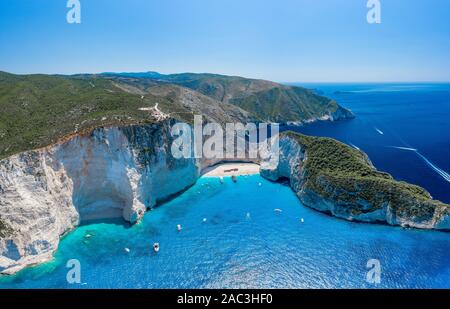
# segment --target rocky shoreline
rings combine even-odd
[[[338,106],[336,110],[336,111],[328,113],[318,118],[313,118],[301,121],[292,121],[284,123],[287,125],[299,126],[307,124],[309,124],[320,121],[333,121],[348,120],[353,119],[356,117],[355,116],[352,111],[351,111],[340,106]]]
[[[273,181],[285,178],[289,179],[290,186],[304,205],[319,211],[330,214],[336,217],[352,221],[376,223],[385,223],[391,225],[424,229],[432,229],[450,231],[450,206],[432,199],[430,194],[423,188],[394,180],[389,174],[377,171],[370,162],[366,154],[332,139],[305,136],[294,132],[287,132],[280,135],[280,155],[278,163],[274,164],[269,161],[265,162],[261,165],[261,176]]]
[[[0,274],[13,274],[28,266],[35,265],[50,260],[58,247],[60,238],[74,229],[84,220],[113,218],[120,217],[129,222],[136,223],[150,208],[193,185],[201,175],[201,171],[220,162],[220,160],[186,159],[174,159],[169,152],[172,142],[170,128],[175,120],[169,118],[159,123],[95,129],[91,132],[73,136],[49,147],[25,152],[0,160]],[[291,186],[304,205],[345,219],[366,222],[384,222],[389,224],[429,229],[450,230],[449,206],[433,200],[424,189],[395,181],[388,175],[375,170],[365,154],[333,140],[301,136],[293,133],[282,134],[280,140],[280,162],[275,166],[270,160],[261,162],[261,175],[271,180],[289,177]],[[335,147],[341,152],[328,151],[318,154],[324,159],[331,162],[351,157],[349,162],[358,168],[351,173],[361,172],[365,174],[350,177],[344,173],[339,180],[311,165],[315,156],[314,152],[321,151],[320,146]],[[335,173],[344,171],[347,166],[335,163]],[[371,193],[376,196],[376,200],[367,200]],[[366,185],[376,186],[370,190],[361,187]],[[387,192],[381,196],[373,192]]]
[[[48,261],[57,249],[61,237],[75,228],[84,220],[120,217],[129,222],[136,223],[142,217],[147,209],[194,184],[200,175],[200,164],[194,159],[175,159],[169,154],[172,140],[170,133],[170,120],[158,124],[128,126],[121,128],[99,128],[89,134],[76,136],[69,140],[42,149],[25,152],[0,161],[0,210],[2,226],[6,226],[0,238],[0,272],[4,274],[12,274],[27,266]]]

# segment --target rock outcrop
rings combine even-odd
[[[290,182],[290,186],[304,205],[340,218],[364,222],[376,222],[402,226],[427,229],[450,230],[450,206],[432,199],[427,191],[417,186],[394,180],[389,174],[377,171],[370,162],[367,156],[361,152],[332,139],[326,138],[311,137],[291,132],[280,135],[280,146],[279,161],[263,162],[261,169],[262,177],[275,181],[286,177]]]
[[[86,220],[122,217],[127,221],[133,223],[139,220],[147,209],[194,184],[200,173],[199,165],[195,159],[174,159],[171,155],[172,138],[170,132],[170,123],[173,119],[158,124],[146,125],[132,125],[119,128],[98,128],[85,135],[78,135],[54,145],[42,149],[25,152],[0,161],[0,273],[12,274],[27,266],[50,260],[58,246],[60,237],[64,235]]]
[[[83,221],[120,217],[131,223],[138,222],[147,210],[194,184],[200,175],[201,169],[217,163],[217,159],[174,159],[171,154],[172,138],[169,127],[177,120],[168,119],[159,123],[94,129],[88,133],[71,136],[51,146],[18,154],[0,161],[0,273],[12,274],[27,266],[37,264],[51,259],[58,246],[60,238],[78,226]],[[290,132],[281,134],[279,160],[267,160],[262,162],[261,175],[275,181],[281,178],[289,178],[291,186],[304,205],[345,219],[366,222],[383,222],[388,224],[430,229],[450,230],[450,206],[431,199],[430,194],[420,187],[395,181],[389,174],[376,171],[365,154],[332,139],[309,137]]]
[[[349,110],[340,106],[336,106],[335,110],[333,111],[330,110],[320,117],[315,117],[304,120],[298,121],[287,121],[286,124],[289,125],[302,126],[300,125],[308,124],[320,121],[336,121],[353,119],[356,117],[355,116],[352,111]]]
[[[229,123],[262,121],[339,120],[352,113],[335,102],[299,87],[286,86],[266,81],[206,74],[186,74],[167,76],[152,74],[135,78],[112,74],[67,76],[51,75],[17,75],[0,72],[1,107],[0,128],[0,273],[14,273],[25,267],[51,259],[58,246],[60,237],[71,231],[83,221],[120,217],[132,223],[137,222],[147,209],[194,184],[202,169],[223,161],[215,158],[189,159],[174,159],[169,151],[173,141],[169,131],[174,118],[191,124],[195,114],[203,115],[206,122]],[[259,158],[252,159],[236,158],[236,161],[258,162]]]

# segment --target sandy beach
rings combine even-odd
[[[225,176],[240,175],[246,175],[259,174],[260,168],[259,164],[249,163],[226,163],[222,164],[216,165],[215,166],[207,168],[202,171],[202,176],[213,177]]]

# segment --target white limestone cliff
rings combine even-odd
[[[170,154],[171,138],[169,128],[169,120],[158,124],[142,126],[138,125],[119,128],[100,128],[86,135],[78,135],[47,148],[25,152],[0,161],[0,218],[3,229],[0,239],[0,272],[4,274],[12,274],[27,266],[50,260],[58,246],[60,237],[69,232],[85,220],[121,217],[133,224],[140,219],[148,208],[194,184],[200,174],[199,165],[195,159],[173,159]]]
[[[288,135],[281,135],[279,143],[279,161],[269,160],[261,163],[261,175],[269,180],[276,181],[283,178],[289,179],[290,185],[304,206],[306,206],[322,212],[328,213],[336,217],[352,221],[385,223],[391,225],[395,225],[425,229],[450,230],[450,217],[448,213],[448,206],[442,203],[434,204],[430,197],[428,200],[420,200],[411,198],[404,202],[417,208],[430,209],[428,215],[424,218],[411,216],[394,210],[388,196],[384,197],[384,203],[379,207],[375,207],[368,201],[361,197],[357,198],[355,202],[343,202],[337,195],[333,195],[329,198],[324,197],[316,192],[307,185],[306,180],[308,172],[305,168],[306,162],[308,159],[308,150],[301,146],[296,139]],[[367,160],[367,164],[373,167],[365,154],[363,154]],[[327,191],[333,192],[338,191],[331,188],[327,188]],[[325,183],[322,186],[333,186]],[[358,192],[350,193],[359,196]],[[352,210],[358,210],[356,213]]]

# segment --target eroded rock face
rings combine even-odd
[[[3,229],[0,235],[0,272],[8,274],[14,273],[26,266],[43,262],[50,259],[58,246],[60,237],[75,228],[81,221],[95,219],[122,217],[128,222],[135,223],[142,217],[147,209],[155,206],[157,202],[181,191],[194,184],[200,173],[199,165],[195,159],[174,159],[169,151],[173,140],[170,134],[170,120],[159,124],[116,128],[99,128],[87,135],[74,137],[68,140],[44,149],[26,152],[0,161],[0,218]]]
[[[44,149],[25,152],[0,161],[0,273],[12,274],[27,266],[50,260],[58,246],[60,238],[86,220],[120,217],[131,223],[138,222],[147,209],[194,184],[199,177],[201,169],[219,162],[219,159],[174,159],[171,154],[172,139],[170,129],[173,120],[167,120],[160,123],[145,125],[134,125],[118,128],[99,128],[88,134],[76,136]],[[380,205],[375,206],[361,196],[359,191],[350,193],[357,197],[351,203],[343,201],[339,196],[339,192],[327,178],[316,177],[315,184],[324,190],[320,193],[307,183],[309,171],[306,167],[308,160],[308,149],[300,144],[296,139],[283,134],[280,138],[280,160],[266,160],[261,163],[261,175],[274,181],[283,178],[289,178],[291,186],[304,205],[346,219],[367,222],[385,222],[389,224],[433,229],[450,230],[448,205],[436,202],[427,197],[420,200],[408,199],[401,200],[416,209],[425,209],[419,218],[412,216],[393,205],[392,200],[385,196]],[[363,163],[372,168],[366,156],[362,157]],[[323,192],[329,192],[328,197],[324,196]],[[244,160],[258,162],[259,158],[255,160]]]
[[[281,178],[289,178],[290,186],[304,205],[340,218],[352,221],[386,223],[392,225],[427,229],[450,230],[449,206],[429,198],[415,198],[411,196],[401,197],[401,202],[406,207],[424,210],[420,216],[411,215],[408,211],[394,207],[392,196],[380,196],[382,202],[376,205],[364,198],[364,186],[361,182],[357,191],[346,193],[353,197],[351,202],[343,200],[341,189],[334,187],[334,183],[329,183],[325,177],[316,177],[314,186],[307,182],[309,175],[311,171],[307,170],[308,149],[300,144],[295,138],[282,134],[280,138],[280,153],[278,162],[261,162],[261,175],[270,180],[275,181]],[[326,197],[314,190],[314,187],[319,187],[330,194]],[[367,166],[373,167],[364,153]],[[394,202],[398,204],[398,199]]]

